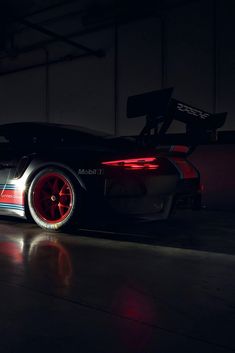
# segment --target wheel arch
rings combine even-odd
[[[38,173],[39,173],[45,169],[50,168],[56,168],[68,173],[75,181],[76,183],[81,189],[84,198],[87,190],[86,187],[84,183],[74,170],[74,169],[69,166],[62,163],[54,162],[47,162],[45,163],[41,163],[35,168],[32,168],[32,165],[28,167],[34,169],[30,172],[29,172],[25,181],[24,202],[25,210],[25,214],[27,218],[27,219],[32,220],[32,217],[30,213],[28,202],[28,193],[30,185],[30,184],[34,179]],[[26,172],[27,174],[27,169]]]

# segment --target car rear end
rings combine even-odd
[[[104,171],[104,194],[105,202],[109,209],[119,214],[143,218],[148,217],[156,219],[167,219],[174,207],[189,207],[193,208],[196,204],[200,207],[199,197],[200,193],[200,177],[199,173],[196,169],[186,158],[186,152],[170,147],[144,156],[105,161],[102,164]]]

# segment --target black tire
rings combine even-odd
[[[64,231],[73,228],[78,225],[81,216],[82,192],[77,180],[66,171],[55,168],[45,168],[38,173],[34,178],[28,190],[28,205],[30,213],[33,219],[41,228],[52,231]]]

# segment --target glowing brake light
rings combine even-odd
[[[149,157],[145,158],[140,158],[128,159],[118,160],[112,161],[102,162],[102,166],[103,165],[114,167],[119,167],[127,169],[138,170],[142,169],[141,170],[145,169],[150,170],[156,170],[159,166],[157,163],[157,158],[153,157]]]

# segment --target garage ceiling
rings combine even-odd
[[[148,0],[142,1],[122,0],[24,0],[10,0],[6,1],[1,1],[0,8],[0,74],[8,73],[23,68],[30,66],[43,65],[45,59],[41,58],[42,54],[32,56],[35,51],[47,51],[51,61],[54,62],[63,58],[70,58],[87,55],[101,56],[103,53],[98,42],[95,47],[89,43],[80,43],[82,36],[94,32],[113,26],[116,23],[123,23],[150,16],[157,16],[174,7],[181,6],[193,1],[177,0]]]

